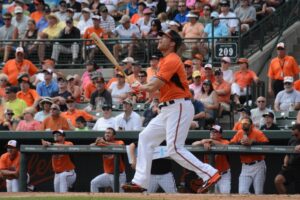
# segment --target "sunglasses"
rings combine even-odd
[[[58,108],[50,108],[50,110],[58,110]]]
[[[256,101],[259,103],[264,103],[266,101]]]
[[[109,108],[102,108],[103,111],[109,111],[111,109]]]
[[[285,82],[284,85],[290,85],[293,84],[289,82]]]
[[[143,77],[147,77],[144,75],[139,75],[138,77],[142,78]]]
[[[6,113],[6,115],[14,115],[14,113]]]
[[[11,18],[4,18],[3,20],[7,21],[11,20]]]

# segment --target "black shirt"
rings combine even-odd
[[[101,92],[98,90],[94,91],[91,95],[90,103],[93,107],[94,110],[97,106],[101,107],[104,104],[112,105],[112,97],[110,91],[109,93],[106,89]],[[98,104],[100,105],[97,105]]]
[[[63,29],[60,33],[59,39],[80,39],[80,30],[76,27],[73,26],[68,34],[67,32],[66,34],[65,30],[66,28]],[[60,41],[60,43],[61,43],[65,46],[71,47],[69,46],[71,46],[73,42],[65,41],[67,42]]]
[[[57,97],[59,96],[64,98],[65,99],[69,99],[67,98],[72,96],[72,94],[70,92],[66,91],[62,93],[56,92],[54,92],[51,97]],[[61,104],[63,105],[59,105],[61,110],[61,112],[67,111],[68,110],[66,104]]]
[[[152,106],[151,108],[148,108],[145,112],[144,110],[143,117],[144,117],[143,126],[146,127],[152,119],[156,117],[158,114],[157,112],[153,112],[152,110]]]
[[[298,154],[290,154],[289,156],[288,165],[291,166],[295,166],[300,167],[300,153]],[[294,136],[289,140],[288,145],[289,146],[295,146],[300,145],[300,139],[298,139]]]
[[[260,130],[280,130],[280,129],[277,125],[273,123],[269,128],[265,125],[261,126]]]
[[[67,8],[71,8],[74,9],[75,12],[81,12],[81,4],[79,2],[75,1],[75,3],[71,5],[71,3],[67,3]]]

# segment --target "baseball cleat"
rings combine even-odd
[[[208,192],[208,189],[213,186],[221,179],[221,176],[218,172],[212,176],[209,180],[205,181],[201,187],[201,189],[200,187],[197,191],[197,193],[204,193]]]
[[[134,183],[130,182],[131,183],[126,183],[121,186],[124,191],[130,193],[141,193],[146,191],[146,189],[141,187],[141,186],[138,185]]]

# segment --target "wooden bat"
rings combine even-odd
[[[128,79],[126,74],[123,70],[122,67],[119,66],[119,64],[115,58],[107,47],[98,36],[96,33],[92,33],[91,36],[91,38],[99,48],[102,52],[109,60],[115,67],[115,69],[116,69],[122,73],[126,79],[126,80]]]

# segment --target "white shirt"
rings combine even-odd
[[[236,19],[223,19],[219,20],[222,21],[220,22],[226,24],[228,28],[238,27],[238,20]],[[219,18],[236,18],[236,14],[232,12],[228,12],[226,16],[225,17],[224,13],[221,13],[219,16]]]
[[[101,15],[100,18],[100,24],[101,28],[102,28],[106,31],[111,31],[115,29],[115,22],[113,18],[109,15],[108,14],[105,21],[102,17]]]
[[[259,129],[261,126],[265,124],[265,121],[263,116],[262,115],[266,113],[271,112],[274,114],[274,113],[271,109],[267,108],[263,109],[265,110],[261,110],[258,108],[253,108],[255,109],[251,109],[251,118],[255,127]],[[274,123],[276,123],[276,119],[274,116]]]
[[[125,114],[124,112],[120,114],[115,117],[116,121],[115,128],[117,130],[134,131],[138,131],[142,129],[142,123],[141,116],[135,112],[133,110],[128,120],[126,121],[124,118]]]
[[[148,33],[150,31],[151,27],[151,23],[153,19],[151,17],[147,24],[145,24],[144,17],[143,17],[139,19],[138,18],[137,24],[139,27],[141,32],[144,33]]]
[[[43,122],[43,120],[49,116],[50,116],[50,113],[46,114],[45,114],[43,110],[38,112],[37,112],[34,117],[34,120],[41,122]]]
[[[124,83],[126,84],[122,87],[124,88],[119,89],[117,86],[117,82],[113,82],[110,86],[109,88],[111,91],[111,93],[113,104],[117,104],[121,103],[121,99],[118,96],[129,93],[130,91],[131,93],[131,89],[128,83]]]
[[[88,27],[93,26],[93,22],[91,18],[86,21],[84,20],[80,20],[77,25],[76,27],[80,30],[81,35],[83,35],[85,31]]]
[[[16,27],[17,27],[18,31],[18,39],[23,39],[27,30],[27,26],[28,20],[31,18],[25,15],[23,15],[21,20],[19,21],[16,20],[16,16],[13,17],[11,23],[13,25]]]
[[[110,127],[113,128],[115,128],[116,121],[114,117],[108,118],[110,119],[104,119],[106,118],[102,117],[98,119],[92,130],[103,131]]]
[[[131,39],[133,34],[135,34],[136,37],[139,38],[141,37],[141,34],[139,29],[136,25],[132,24],[129,25],[131,26],[127,29],[126,30],[122,24],[121,24],[117,26],[112,32],[116,35],[121,39]],[[128,40],[126,41],[122,41],[122,43],[130,43],[130,41]]]
[[[279,92],[276,97],[275,102],[279,104],[279,107],[280,111],[289,111],[290,106],[295,106],[295,103],[299,103],[300,101],[300,92],[297,91],[293,89],[292,92],[287,93],[285,90]]]
[[[233,77],[233,71],[229,69],[225,71],[222,70],[223,74],[223,79],[229,83],[231,83],[229,84],[233,83],[233,79],[234,75]]]

